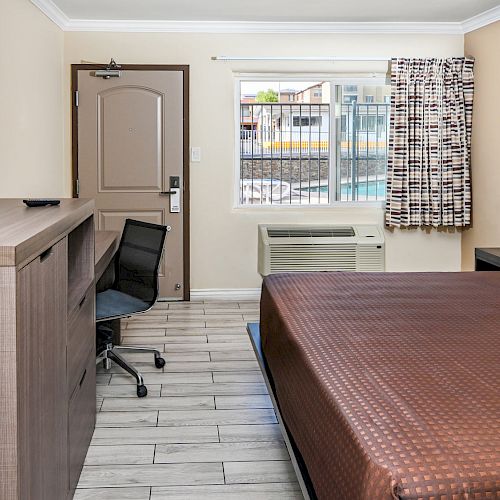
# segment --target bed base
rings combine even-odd
[[[270,396],[277,418],[280,429],[288,452],[290,456],[292,465],[297,476],[300,488],[305,500],[318,500],[304,462],[300,453],[292,437],[280,412],[271,375],[267,366],[261,344],[260,327],[260,323],[247,323],[247,331],[249,336],[261,371]]]

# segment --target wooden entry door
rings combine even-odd
[[[160,297],[189,300],[189,281],[188,160],[188,120],[187,111],[188,67],[151,67],[123,66],[118,77],[104,78],[95,74],[103,66],[73,65],[73,89],[75,93],[75,105],[73,111],[73,158],[76,165],[75,186],[77,196],[95,199],[96,208],[95,221],[98,230],[121,230],[126,218],[130,218],[169,226],[160,273]]]

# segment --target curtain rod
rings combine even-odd
[[[389,57],[342,57],[336,56],[302,57],[298,56],[294,57],[285,57],[263,56],[251,57],[253,56],[213,56],[211,59],[215,61],[320,61],[339,62],[362,61],[380,61],[387,62],[392,59]]]

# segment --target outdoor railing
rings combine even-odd
[[[240,202],[244,204],[292,204],[327,203],[333,197],[338,200],[376,200],[385,198],[385,168],[387,159],[389,104],[360,104],[354,103],[340,105],[341,116],[336,117],[333,156],[331,145],[333,124],[329,104],[289,103],[243,103],[240,108],[240,177],[241,181]],[[335,162],[335,193],[330,193],[330,161]]]

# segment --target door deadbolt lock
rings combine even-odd
[[[175,290],[179,290],[181,289],[181,285],[180,283],[176,283],[175,288]]]

